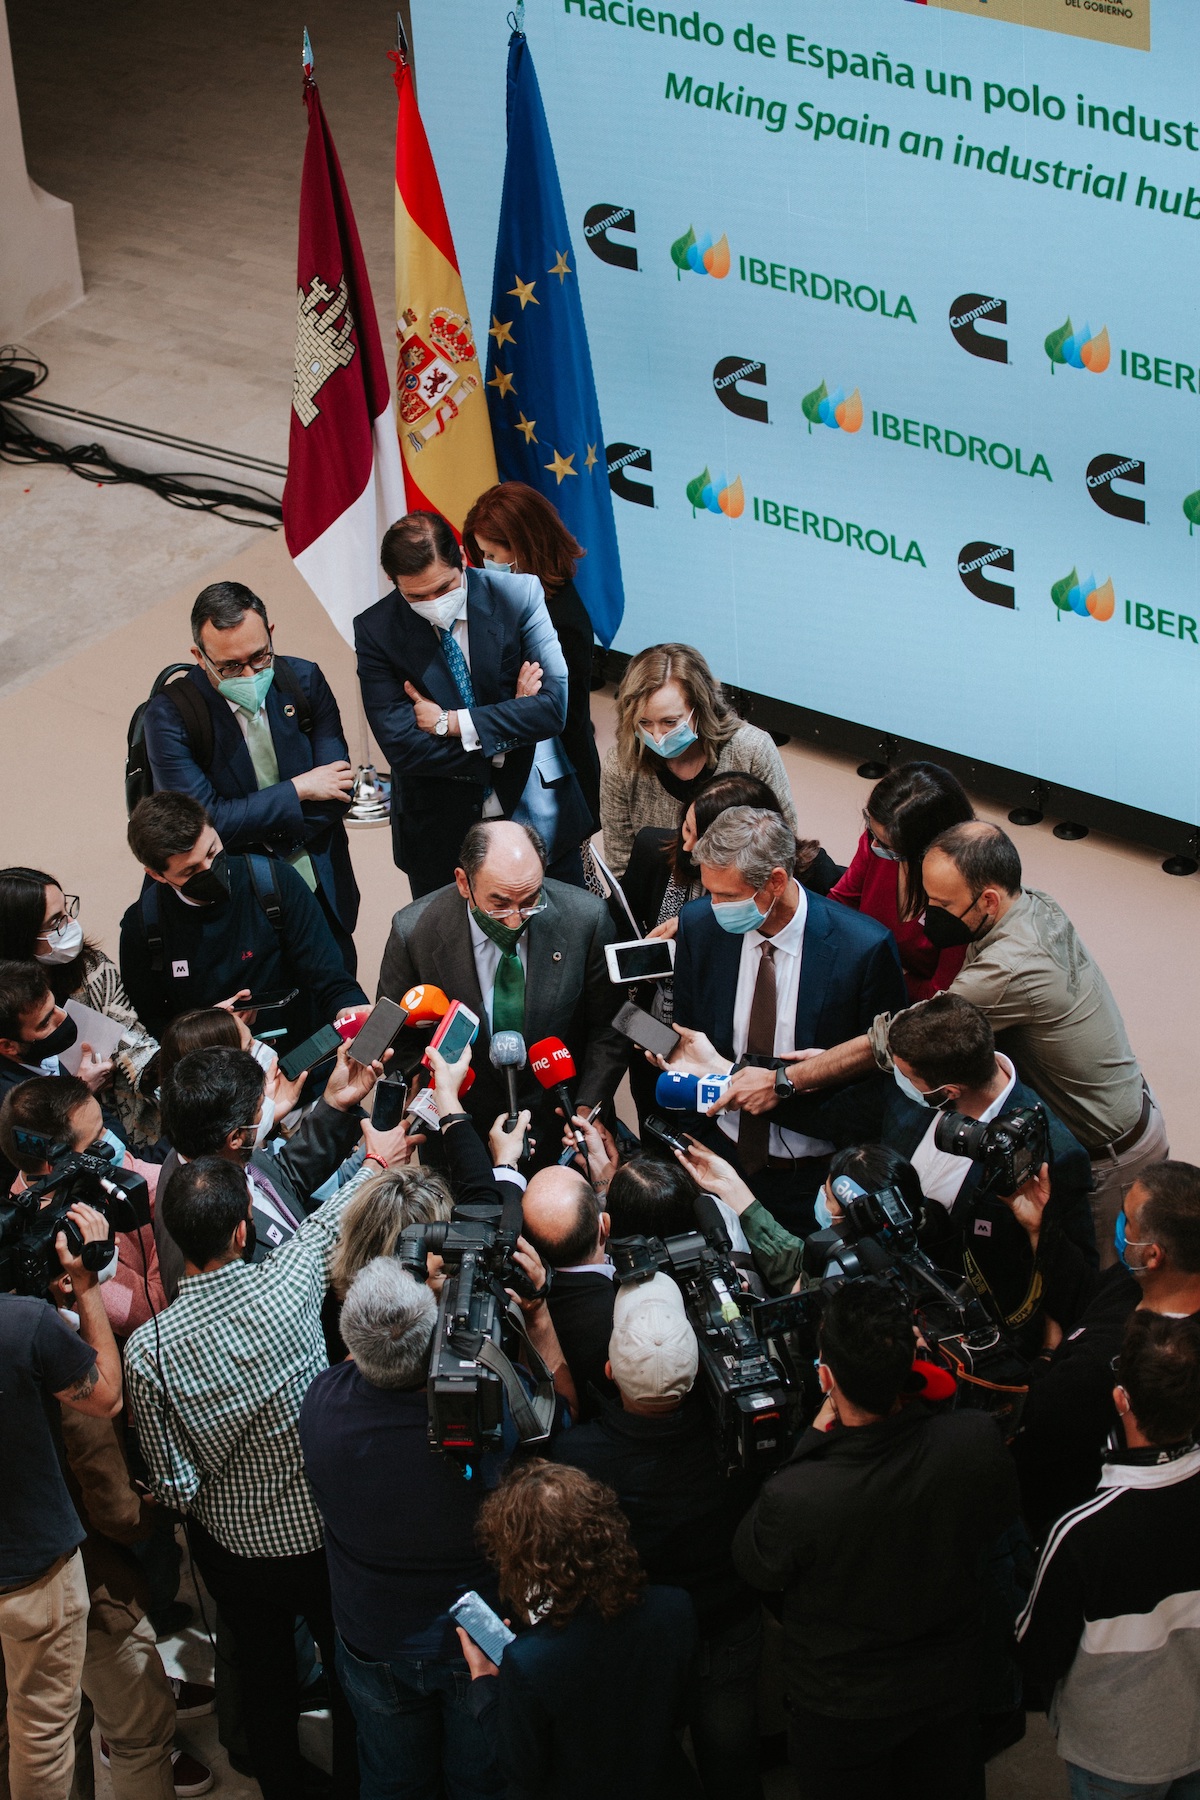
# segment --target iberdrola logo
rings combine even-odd
[[[809,423],[810,435],[813,424],[823,424],[833,429],[853,433],[859,430],[863,422],[863,409],[860,391],[856,387],[848,397],[840,386],[831,395],[824,380],[819,387],[802,398],[802,410]]]
[[[1077,570],[1073,568],[1069,575],[1054,583],[1051,588],[1051,597],[1056,608],[1060,622],[1064,613],[1069,610],[1081,617],[1091,617],[1101,622],[1109,621],[1115,609],[1115,595],[1111,578],[1098,586],[1094,575],[1083,581],[1078,576]]]
[[[1200,522],[1200,490],[1187,495],[1182,503],[1182,509],[1189,524],[1189,535],[1193,535],[1193,527]]]
[[[1096,373],[1103,373],[1109,365],[1112,350],[1106,326],[1094,335],[1088,325],[1076,332],[1069,316],[1065,323],[1046,337],[1044,345],[1054,374],[1056,365],[1066,365]]]
[[[740,476],[735,477],[731,483],[724,473],[715,478],[706,466],[702,473],[688,482],[686,492],[694,517],[697,510],[704,509],[718,515],[723,514],[731,519],[740,517],[744,510],[745,500],[743,484]]]
[[[697,240],[694,227],[689,227],[688,232],[671,244],[671,257],[677,268],[677,281],[685,271],[722,279],[729,273],[731,259],[727,237],[724,233],[715,242],[709,233]]]

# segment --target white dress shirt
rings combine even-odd
[[[807,909],[807,891],[798,883],[793,883],[798,899],[795,913],[784,929],[768,939],[757,929],[743,936],[734,1009],[733,1042],[735,1061],[746,1052],[753,997],[764,945],[770,943],[775,951],[776,1007],[774,1054],[781,1057],[796,1051],[795,1034]],[[831,1154],[833,1144],[772,1124],[768,1154],[781,1157],[802,1158]],[[717,1115],[720,1128],[736,1142],[740,1124],[740,1110],[730,1110]]]
[[[925,1134],[911,1158],[912,1165],[918,1176],[923,1194],[929,1200],[935,1201],[948,1210],[952,1209],[972,1164],[970,1158],[944,1153],[935,1146],[934,1137],[940,1113],[934,1110]],[[1008,1076],[1001,1095],[979,1116],[979,1122],[986,1123],[997,1117],[1007,1103],[1016,1081],[1015,1067],[1007,1057],[997,1053],[997,1061]]]
[[[471,667],[466,592],[461,607],[450,629],[470,672]],[[481,741],[469,709],[463,707],[456,710],[460,740],[464,749],[470,752],[480,751]],[[481,818],[503,817],[503,809],[494,790],[490,789],[485,798]],[[503,767],[505,753],[499,753],[491,759],[493,768]]]
[[[490,1032],[492,1028],[492,1006],[494,985],[502,952],[499,946],[483,932],[474,918],[469,901],[467,908],[475,968]],[[517,954],[528,979],[528,931],[524,931],[518,941]]]

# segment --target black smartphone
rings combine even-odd
[[[361,1064],[369,1064],[380,1059],[391,1046],[403,1027],[407,1015],[404,1009],[390,999],[384,998],[379,1000],[357,1034],[348,1043],[348,1056]]]
[[[344,1041],[332,1025],[326,1025],[281,1058],[279,1065],[281,1071],[288,1081],[294,1080],[302,1073],[335,1056]]]
[[[674,1132],[664,1119],[656,1115],[646,1113],[642,1120],[643,1137],[646,1142],[644,1146],[654,1153],[664,1148],[669,1152],[678,1152],[687,1156],[690,1147],[683,1137]]]
[[[629,1001],[619,1009],[612,1022],[614,1028],[631,1039],[637,1046],[668,1059],[681,1040],[679,1034],[633,1003]]]
[[[389,1131],[399,1125],[404,1115],[407,1102],[407,1084],[401,1079],[386,1079],[378,1081],[373,1092],[373,1101],[370,1120],[372,1126],[379,1131]]]
[[[238,1001],[230,1009],[236,1013],[262,1012],[280,1010],[293,1002],[298,996],[298,987],[290,990],[280,990]]]

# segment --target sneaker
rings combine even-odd
[[[214,1688],[210,1685],[195,1683],[176,1677],[169,1677],[170,1685],[175,1697],[177,1719],[188,1719],[210,1714],[214,1711]]]
[[[181,1797],[200,1796],[209,1792],[214,1784],[214,1776],[210,1769],[187,1751],[177,1749],[172,1752],[172,1776],[175,1794]]]

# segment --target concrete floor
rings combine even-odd
[[[75,205],[87,299],[30,339],[52,370],[44,394],[64,404],[277,461],[285,456],[292,363],[296,218],[304,127],[299,68],[300,27],[311,29],[323,95],[352,194],[387,345],[391,329],[391,142],[395,108],[386,60],[394,13],[364,0],[313,0],[302,15],[281,0],[161,7],[135,0],[99,15],[79,5],[7,0],[31,176]],[[355,751],[360,740],[352,656],[291,565],[281,538],[175,510],[137,489],[99,489],[62,471],[0,468],[0,760],[10,773],[0,796],[2,860],[45,866],[82,897],[85,927],[115,951],[117,921],[138,890],[138,874],[124,846],[123,765],[126,722],[160,667],[187,654],[187,608],[200,585],[223,574],[246,582],[267,598],[282,648],[318,658],[339,697]],[[1200,964],[1178,948],[1194,941],[1197,883],[1161,875],[1157,856],[1094,835],[1078,845],[1056,841],[1047,824],[1016,834],[1030,881],[1060,898],[1108,974],[1149,1077],[1163,1101],[1176,1153],[1200,1160],[1200,1124],[1192,1097],[1200,1003]],[[844,861],[852,851],[865,790],[849,760],[791,745],[784,752],[803,827]],[[408,899],[407,885],[392,865],[387,831],[356,831],[353,852],[364,901],[357,937],[364,979],[372,985],[392,911]],[[989,1768],[990,1800],[1058,1800],[1066,1785],[1043,1720],[1031,1720],[1028,1738]],[[195,1631],[166,1651],[179,1669],[201,1677],[208,1646]],[[216,1739],[213,1720],[189,1723],[183,1740],[208,1759]],[[611,736],[611,695],[596,696],[600,738]],[[257,1791],[224,1769],[220,1793]],[[772,1797],[791,1792],[783,1774],[768,1787]]]

